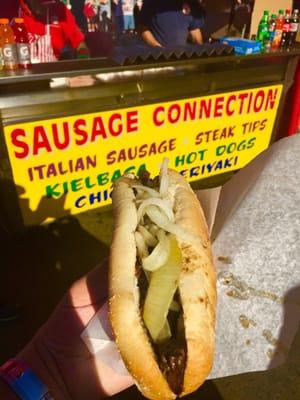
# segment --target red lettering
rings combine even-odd
[[[80,127],[86,127],[86,121],[83,119],[79,119],[75,121],[74,126],[73,128],[76,135],[77,136],[81,137],[81,139],[76,138],[75,143],[78,145],[83,145],[87,142],[88,138],[88,134],[86,130],[85,130]]]
[[[245,99],[248,97],[248,93],[241,93],[243,94],[239,94],[238,98],[240,101],[240,105],[239,114],[243,114],[244,104]]]
[[[55,148],[62,150],[68,147],[70,143],[70,138],[68,121],[63,123],[63,128],[64,138],[62,142],[60,142],[59,137],[58,127],[57,124],[52,124],[52,128],[54,145],[57,147]]]
[[[21,159],[27,157],[29,153],[29,146],[24,142],[18,139],[22,137],[24,138],[26,137],[26,133],[25,130],[21,129],[16,129],[11,132],[11,141],[13,145],[21,150],[22,151],[15,151],[14,153],[16,158]]]
[[[273,89],[269,89],[267,96],[267,102],[266,100],[265,110],[268,110],[268,108],[273,109],[275,105],[276,98],[278,93],[278,89],[275,89],[275,92],[273,92]]]
[[[138,111],[131,111],[127,113],[127,132],[129,133],[138,131],[138,121],[139,123],[138,115]]]
[[[176,139],[174,138],[175,139],[171,139],[169,142],[169,151],[172,151],[176,149]]]
[[[222,97],[218,97],[215,102],[214,117],[222,117],[223,113],[224,101],[224,96]]]
[[[148,156],[153,155],[151,154],[155,155],[156,153],[156,143],[152,143],[149,147]]]
[[[171,105],[168,112],[168,116],[169,122],[173,124],[177,123],[180,117],[181,111],[180,106],[178,104],[174,104],[172,105]]]
[[[186,121],[189,119],[190,120],[195,120],[196,118],[196,107],[197,105],[195,100],[193,103],[185,103],[184,108],[184,113],[183,120]]]
[[[203,111],[204,111],[205,117],[210,119],[211,113],[212,100],[210,98],[208,101],[204,100],[200,100],[200,104],[199,119],[202,119],[203,115]]]
[[[139,158],[142,158],[146,156],[147,154],[147,148],[148,146],[149,145],[146,144],[142,145],[139,149]]]
[[[34,126],[34,131],[33,150],[33,155],[38,155],[41,149],[45,149],[48,153],[52,151],[51,146],[47,137],[47,134],[44,127],[42,126],[36,126],[35,128]]]
[[[256,95],[255,99],[254,100],[254,111],[256,112],[260,112],[262,108],[265,97],[265,92],[263,90],[259,90]]]
[[[106,157],[107,165],[109,165],[113,164],[116,160],[116,158],[117,152],[113,150],[114,151],[109,152]]]
[[[94,142],[97,137],[98,136],[102,136],[103,139],[107,139],[107,136],[103,122],[102,117],[95,117],[93,123],[92,133],[91,138],[91,142]]]
[[[203,134],[202,132],[198,134],[197,135],[195,139],[195,145],[198,145],[202,143],[203,141],[203,137],[202,139]]]
[[[229,96],[226,106],[226,113],[229,117],[230,116],[234,114],[234,109],[235,108],[231,109],[231,103],[234,101],[236,101],[236,95],[233,95]]]
[[[115,137],[120,135],[123,131],[122,116],[120,113],[115,113],[110,117],[108,125],[109,127],[110,134]],[[119,121],[119,122],[117,125],[116,122]]]
[[[159,121],[158,114],[163,113],[164,113],[165,110],[163,106],[160,106],[158,107],[154,110],[153,117],[153,121],[155,126],[162,126],[165,122],[164,118],[160,120]]]

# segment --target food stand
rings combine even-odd
[[[289,91],[293,83],[300,52],[299,47],[289,51],[242,56],[227,54],[195,55],[186,53],[139,57],[100,58],[89,60],[68,61],[34,66],[31,71],[0,72],[0,89],[1,129],[0,135],[1,204],[9,229],[18,229],[25,225],[39,224],[65,215],[81,213],[96,208],[109,206],[112,182],[123,173],[136,173],[146,168],[155,175],[164,156],[170,158],[170,167],[178,170],[196,187],[211,187],[225,181],[235,171],[244,166],[277,139],[285,135],[281,120],[290,113],[285,107]],[[53,88],[51,84],[54,78],[66,78],[90,75],[95,76],[95,84],[88,87],[64,87]]]

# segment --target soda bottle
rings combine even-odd
[[[295,9],[292,16],[290,26],[290,31],[289,36],[288,47],[289,47],[293,46],[296,40],[297,33],[299,28],[299,10],[297,9]]]
[[[4,66],[3,53],[3,47],[1,33],[1,29],[0,31],[0,71],[2,70]]]
[[[14,23],[12,27],[13,29],[15,42],[16,42],[18,58],[19,67],[25,69],[31,68],[32,64],[31,63],[30,48],[28,34],[27,30],[24,24],[24,19],[22,18],[15,18]]]
[[[284,12],[283,10],[279,10],[279,13],[276,19],[276,24],[275,35],[274,39],[272,43],[272,47],[275,49],[277,49],[280,47],[282,36],[283,27],[284,23]]]
[[[5,19],[0,19],[0,35],[2,39],[2,44],[4,64],[5,68],[9,70],[13,70],[18,68],[18,61],[15,42],[14,38],[14,34],[9,24],[9,20],[4,18]]]
[[[286,10],[286,14],[285,14],[283,27],[282,34],[281,43],[280,45],[281,49],[287,48],[288,46],[289,41],[289,37],[291,18],[291,12],[290,10]]]
[[[257,36],[257,40],[261,42],[262,46],[262,49],[264,49],[266,40],[270,39],[269,38],[269,11],[264,11],[263,17],[262,18],[259,24]]]
[[[269,39],[271,43],[272,44],[274,40],[275,36],[276,26],[276,14],[272,14],[269,23]]]

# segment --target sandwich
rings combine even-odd
[[[216,278],[209,235],[203,211],[199,201],[189,185],[180,174],[168,168],[168,163],[166,158],[162,164],[159,176],[152,180],[146,171],[138,178],[131,175],[121,177],[114,184],[112,199],[114,218],[113,238],[110,251],[109,272],[109,316],[116,344],[126,367],[143,395],[150,399],[161,400],[174,399],[188,394],[200,387],[210,373],[213,364],[215,340],[216,290]]]

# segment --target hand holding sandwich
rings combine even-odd
[[[109,396],[124,390],[135,382],[142,394],[151,399],[160,400],[172,399],[195,391],[206,379],[212,367],[214,351],[214,340],[216,297],[216,282],[208,232],[203,212],[196,197],[184,178],[174,171],[169,170],[165,161],[159,177],[151,180],[147,174],[140,179],[132,176],[123,177],[116,182],[113,193],[114,233],[110,253],[109,278],[108,284],[108,267],[105,263],[74,284],[64,297],[53,314],[28,345],[16,358],[25,362],[48,387],[55,400],[68,400],[97,399]],[[110,309],[110,320],[118,349],[127,368],[132,377],[119,375],[97,357],[92,356],[81,339],[81,333],[108,298]],[[8,387],[0,386],[0,392],[6,399],[14,398]]]

